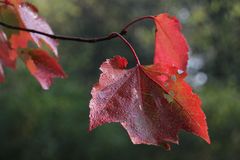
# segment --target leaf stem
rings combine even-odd
[[[142,16],[144,17],[139,17],[133,20],[126,25],[125,26],[122,30],[121,33],[127,33],[129,27],[130,27],[136,23],[143,20],[149,19],[153,20],[154,18],[154,16]]]
[[[141,65],[138,57],[135,50],[134,49],[127,39],[125,39],[122,35],[117,32],[112,32],[111,35],[113,36],[117,36],[119,38],[130,48],[131,52],[133,55],[138,65]]]

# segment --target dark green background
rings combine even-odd
[[[89,111],[88,104],[91,97],[90,93],[92,85],[97,81],[100,72],[97,68],[104,60],[118,54],[127,57],[131,67],[135,64],[134,60],[128,49],[119,39],[93,44],[88,44],[73,42],[60,41],[59,51],[61,57],[60,62],[69,76],[66,80],[56,80],[54,84],[49,91],[43,91],[33,77],[31,77],[22,62],[18,61],[18,68],[15,72],[6,68],[6,82],[0,85],[0,160],[131,160],[135,159],[140,160],[234,160],[240,159],[240,97],[239,93],[240,75],[240,38],[240,0],[183,0],[179,1],[167,0],[65,0],[30,0],[39,7],[40,12],[48,21],[56,33],[62,34],[88,37],[107,34],[113,31],[120,31],[125,24],[134,18],[145,15],[156,15],[163,12],[167,12],[180,18],[183,25],[183,31],[191,47],[192,57],[201,57],[204,62],[204,67],[189,74],[205,73],[208,77],[207,83],[197,87],[195,91],[200,95],[203,102],[203,109],[206,113],[212,145],[208,145],[201,139],[185,132],[180,133],[180,145],[173,145],[172,151],[168,152],[159,147],[143,145],[133,145],[124,129],[118,124],[108,124],[98,128],[92,132],[88,133],[88,115]],[[148,21],[141,23],[130,29],[127,38],[131,41],[139,56],[142,64],[151,64],[154,50],[154,26],[152,22]]]

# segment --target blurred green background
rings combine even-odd
[[[240,97],[239,93],[240,77],[240,0],[183,0],[179,1],[169,0],[88,0],[30,0],[33,4],[37,5],[41,13],[52,27],[55,33],[62,34],[88,37],[107,34],[113,31],[120,31],[125,24],[134,18],[145,15],[156,15],[163,12],[167,12],[178,17],[183,26],[183,31],[191,47],[191,58],[189,62],[189,75],[188,80],[200,95],[203,102],[203,109],[206,113],[212,145],[208,145],[201,139],[185,132],[180,133],[180,145],[173,145],[172,151],[168,152],[159,147],[143,145],[133,145],[124,129],[118,124],[108,124],[98,128],[92,132],[88,133],[88,115],[89,111],[88,104],[91,97],[90,93],[92,85],[97,81],[100,72],[98,68],[104,60],[118,54],[127,57],[130,61],[130,66],[134,65],[134,60],[129,51],[121,41],[117,39],[94,44],[60,41],[59,51],[61,56],[60,62],[69,76],[66,80],[56,80],[54,84],[49,91],[43,91],[33,77],[31,77],[22,62],[18,62],[18,71],[6,70],[7,77],[6,82],[0,85],[0,160],[7,160],[131,160],[135,159],[142,160],[236,160],[240,159]],[[138,24],[129,30],[127,37],[133,44],[143,64],[151,64],[154,50],[154,25],[149,20]]]

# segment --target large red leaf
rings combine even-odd
[[[48,24],[43,18],[39,16],[37,8],[33,5],[29,3],[25,2],[24,4],[24,2],[17,5],[15,5],[15,7],[19,15],[20,19],[20,20],[25,27],[29,29],[33,29],[39,31],[50,34],[54,34],[52,30]],[[58,42],[55,40],[46,36],[34,33],[30,33],[31,36],[35,43],[40,47],[41,47],[41,41],[44,41],[52,50],[55,54],[57,57],[58,53],[57,48]]]
[[[26,49],[22,54],[22,56],[26,65],[30,72],[37,80],[41,85],[43,89],[49,89],[53,81],[53,78],[64,78],[65,76],[65,74],[62,68],[61,67],[53,57],[49,56],[47,52],[43,50],[39,49]]]
[[[190,86],[183,80],[185,76],[184,74],[178,75],[175,68],[171,68],[172,75],[166,74],[164,72],[161,68],[160,64],[156,64],[148,66],[137,65],[137,66],[131,69],[125,69],[127,62],[127,60],[117,55],[114,59],[109,59],[101,65],[100,69],[103,73],[101,74],[99,82],[92,88],[92,98],[90,102],[90,130],[105,123],[116,122],[120,122],[122,126],[126,129],[131,139],[134,144],[147,144],[160,145],[162,144],[169,149],[169,143],[178,143],[178,135],[179,130],[183,129],[199,136],[209,143],[210,143],[205,116],[201,109],[201,102],[197,95],[193,94]]]
[[[181,70],[185,71],[186,69],[188,58],[188,45],[184,37],[181,32],[181,26],[178,20],[174,17],[169,16],[169,15],[165,13],[154,17],[154,19],[156,27],[155,44],[155,48],[154,63],[160,63],[160,65],[165,66],[175,67]]]

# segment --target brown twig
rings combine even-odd
[[[87,38],[75,36],[70,36],[60,35],[50,34],[36,30],[27,28],[20,27],[5,23],[0,21],[0,25],[6,28],[14,30],[20,30],[22,31],[34,33],[42,35],[49,37],[53,39],[63,40],[72,41],[81,42],[90,43],[94,43],[102,41],[110,40],[117,37],[119,36],[116,34],[112,34],[112,33],[105,36],[99,37]],[[153,16],[143,16],[145,17],[140,17],[135,19],[129,23],[125,26],[123,28],[121,32],[114,32],[122,35],[123,35],[127,34],[128,30],[129,27],[138,22],[147,19],[153,19]]]

